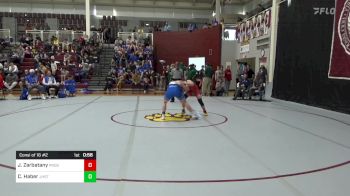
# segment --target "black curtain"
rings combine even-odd
[[[276,54],[276,61],[274,75],[272,96],[276,98],[291,101],[343,112],[350,113],[350,80],[328,79],[328,73],[333,31],[333,25],[334,15],[327,14],[317,15],[314,14],[314,8],[332,8],[336,5],[334,0],[293,0],[290,6],[285,2],[280,5],[278,28]]]

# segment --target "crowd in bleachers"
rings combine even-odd
[[[128,86],[133,89],[138,88],[142,88],[145,94],[151,86],[155,87],[155,82],[156,74],[153,68],[153,47],[150,41],[150,37],[140,37],[133,40],[130,35],[125,41],[119,38],[116,39],[114,45],[114,55],[111,61],[111,70],[106,77],[106,85],[104,90],[107,92],[111,90],[115,86],[118,91],[123,87]]]
[[[11,42],[12,41],[10,37],[5,37],[7,38],[0,38],[0,51],[1,51],[6,48],[10,46]]]
[[[41,40],[40,37],[34,37],[29,34],[21,36],[20,44],[14,46],[9,54],[0,54],[0,68],[6,89],[10,94],[17,84],[19,84],[22,94],[28,96],[22,96],[30,100],[32,96],[30,96],[32,89],[36,89],[41,94],[41,98],[45,99],[47,94],[52,95],[49,90],[54,89],[53,96],[57,97],[61,87],[71,94],[75,94],[69,86],[77,81],[78,87],[86,87],[88,80],[92,73],[94,66],[99,60],[99,54],[102,49],[102,44],[95,34],[89,39],[82,37],[75,39],[71,44],[66,40],[59,42],[58,38],[52,36],[50,40]]]

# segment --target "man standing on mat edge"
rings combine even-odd
[[[194,111],[192,107],[188,104],[185,97],[184,92],[189,90],[189,87],[195,85],[192,81],[188,80],[186,81],[174,81],[170,82],[166,92],[165,93],[164,97],[164,101],[162,109],[162,114],[161,119],[164,120],[165,120],[165,115],[167,107],[167,103],[173,98],[176,97],[181,103],[183,108],[185,108],[193,115],[193,119],[197,120],[201,118],[201,116],[198,112]]]

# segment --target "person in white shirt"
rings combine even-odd
[[[17,65],[13,64],[15,63],[10,63],[9,68],[9,73],[12,73],[17,75],[18,73],[18,69]]]
[[[71,58],[71,56],[67,51],[64,55],[64,60],[63,60],[64,62],[64,66],[68,66],[70,62]]]
[[[52,76],[51,71],[48,71],[45,77],[43,78],[42,83],[44,85],[45,89],[49,96],[49,99],[52,95],[50,94],[50,90],[51,88],[55,89],[55,93],[54,95],[56,99],[58,96],[59,87],[59,83],[57,83],[55,78],[56,77]]]
[[[10,72],[6,77],[4,84],[6,88],[7,88],[9,92],[12,92],[12,90],[18,83],[18,78],[17,74],[12,73]]]
[[[52,75],[56,75],[57,68],[57,66],[58,68],[57,63],[59,63],[59,61],[55,61],[55,57],[53,56],[51,56],[50,59],[50,66],[52,71]]]

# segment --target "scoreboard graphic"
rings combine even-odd
[[[19,183],[96,183],[96,151],[16,151],[16,182]]]

